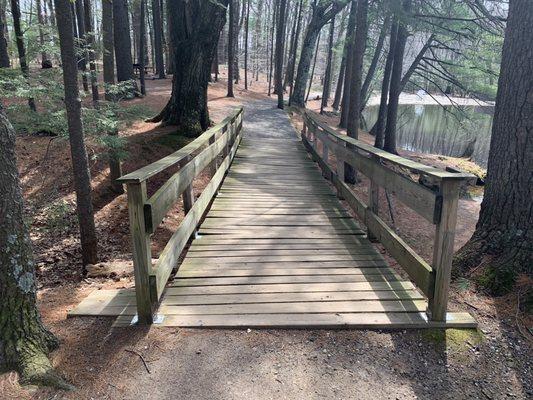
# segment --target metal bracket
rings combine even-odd
[[[161,314],[155,314],[153,317],[153,324],[162,324],[165,318],[165,316]],[[133,325],[137,325],[138,323],[138,316],[136,313],[130,322],[130,326]]]

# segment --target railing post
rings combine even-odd
[[[446,316],[448,299],[451,275],[451,271],[454,248],[454,240],[458,205],[460,180],[443,179],[441,182],[440,193],[442,197],[442,204],[440,220],[436,225],[436,231],[433,252],[433,268],[435,271],[435,284],[432,298],[429,298],[429,309],[431,319],[435,321],[446,321]]]
[[[218,168],[219,164],[218,156],[216,157],[215,157],[210,166],[211,175],[214,175],[216,172]],[[216,142],[218,134],[215,134],[209,139],[208,144],[210,145],[214,144]]]
[[[322,141],[321,139],[322,145],[322,158],[325,164],[328,165],[329,155],[329,153],[327,143],[325,139],[327,134],[326,132],[323,132]],[[327,176],[324,170],[323,174],[326,178]]]
[[[153,306],[150,285],[151,259],[150,236],[146,230],[144,214],[144,205],[147,199],[146,182],[144,181],[139,183],[135,182],[131,182],[127,184],[127,192],[130,227],[132,242],[132,247],[135,281],[135,287],[138,321],[139,324],[149,324],[153,323]]]

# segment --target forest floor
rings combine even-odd
[[[432,399],[480,399],[529,398],[533,397],[531,316],[522,312],[520,292],[497,298],[488,297],[465,279],[452,285],[450,309],[470,312],[479,322],[479,331],[449,330],[445,333],[438,331],[216,330],[130,327],[112,330],[110,318],[66,318],[66,313],[95,289],[133,287],[133,282],[126,198],[110,191],[106,160],[99,156],[103,149],[96,143],[88,143],[90,158],[101,263],[91,269],[85,278],[81,272],[73,187],[70,171],[70,157],[67,139],[28,136],[17,138],[17,155],[26,203],[26,213],[34,245],[39,283],[38,299],[44,322],[61,339],[61,348],[52,354],[53,366],[79,389],[73,392],[62,392],[47,388],[20,387],[16,373],[0,374],[0,399],[131,399],[135,398],[180,399]],[[128,172],[154,161],[184,145],[187,140],[172,134],[173,128],[137,121],[121,133],[128,153],[123,169]],[[426,259],[431,259],[432,229],[394,199],[392,208],[397,231]],[[209,103],[212,120],[219,121],[235,106],[266,97],[265,82],[253,82],[249,91],[237,84],[235,100],[226,98],[225,81],[209,85]],[[461,247],[474,230],[480,202],[466,197],[460,203],[456,246]],[[164,106],[170,94],[171,80],[147,80],[148,96],[130,102],[141,103],[155,112]],[[155,258],[184,216],[180,202],[155,234],[152,243]],[[465,161],[437,156],[400,152],[405,156],[433,165],[465,165]],[[194,183],[195,191],[200,192],[210,178],[204,174]],[[168,175],[163,174],[149,184],[152,192]],[[355,188],[364,198],[365,181]],[[337,126],[334,117],[325,117],[330,126]],[[386,199],[381,198],[381,210],[388,210]],[[309,102],[309,108],[316,108],[318,102]],[[371,137],[361,134],[362,140],[371,141]],[[296,113],[292,121],[299,126]]]

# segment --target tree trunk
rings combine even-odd
[[[357,139],[358,137],[358,130],[360,119],[361,108],[362,100],[361,96],[362,78],[363,62],[366,45],[368,30],[367,16],[368,12],[368,0],[358,0],[357,6],[356,29],[353,46],[353,54],[351,80],[349,102],[346,104],[349,117],[347,123],[347,132],[348,136]]]
[[[138,48],[138,58],[140,81],[140,87],[141,95],[146,95],[145,74],[145,61],[146,31],[146,7],[145,0],[140,0],[140,12],[139,10],[140,18],[139,45]],[[164,77],[164,68],[162,68],[163,72]],[[160,76],[161,79],[161,73]]]
[[[272,78],[274,62],[274,37],[275,27],[277,20],[277,14],[278,6],[277,8],[278,2],[275,0],[273,0],[273,6],[274,10],[272,16],[271,31],[270,52],[270,56],[268,72],[268,91],[267,95],[270,96],[271,94],[272,82]]]
[[[335,18],[332,18],[330,24],[330,29],[329,34],[327,55],[326,64],[325,76],[324,80],[322,97],[320,113],[323,115],[324,109],[327,105],[329,98],[331,86],[332,64],[333,49],[333,45],[335,22]]]
[[[249,26],[250,4],[250,0],[246,0],[247,7],[246,10],[245,34],[245,41],[244,58],[245,56],[244,63],[244,72],[245,86],[245,90],[248,90],[248,48]]]
[[[533,261],[533,176],[532,172],[533,158],[533,99],[531,89],[533,85],[533,53],[530,48],[533,41],[533,2],[512,0],[509,3],[509,11],[504,42],[489,155],[485,192],[476,229],[471,239],[457,254],[454,265],[460,272],[465,272],[482,264],[485,265],[481,281],[497,295],[511,290],[519,273],[527,273],[531,278]]]
[[[85,23],[84,8],[82,0],[78,0],[74,2],[75,12],[75,20],[78,36],[79,41],[78,62],[78,66],[82,73],[82,82],[84,91],[88,92],[89,89],[87,75],[87,50],[86,46]]]
[[[345,77],[346,60],[347,56],[346,51],[347,51],[346,46],[344,46],[339,72],[336,89],[334,97],[334,100],[332,104],[332,108],[337,111],[338,111],[343,91],[344,75]]]
[[[0,291],[2,298],[0,305],[0,368],[16,369],[20,372],[22,383],[40,384],[60,386],[66,388],[70,387],[54,372],[48,357],[49,352],[57,347],[59,343],[52,333],[46,329],[42,323],[36,303],[36,281],[33,254],[28,230],[24,222],[23,199],[15,156],[15,132],[0,108],[0,185],[2,192],[0,199],[0,277]]]
[[[314,53],[314,57],[311,69],[308,88],[307,87],[307,92],[305,98],[305,102],[307,102],[309,98],[312,86],[313,80],[315,74],[316,62],[317,64],[318,51],[320,40],[320,33],[322,32],[319,32],[316,42],[316,47]]]
[[[319,33],[324,25],[330,21],[333,17],[345,7],[348,1],[337,1],[332,4],[327,2],[314,3],[312,13],[303,42],[300,59],[298,66],[293,92],[291,98],[291,104],[301,107],[305,107],[305,91],[309,75],[312,58],[314,49]]]
[[[159,0],[152,0],[152,12],[154,35],[155,59],[156,73],[160,79],[166,79],[165,72],[162,39],[163,33],[162,24],[162,20],[160,4]]]
[[[64,99],[66,107],[70,146],[77,205],[77,211],[80,233],[82,252],[82,265],[93,264],[97,263],[97,241],[91,195],[91,181],[87,155],[83,135],[83,128],[81,118],[81,101],[79,96],[77,70],[77,63],[72,28],[72,17],[70,12],[67,8],[70,0],[55,0],[57,25],[60,43],[61,57],[65,95]]]
[[[42,48],[45,46],[45,42],[43,30],[43,26],[45,26],[44,13],[43,6],[41,0],[36,0],[36,9],[38,20],[39,41]],[[52,63],[48,56],[48,55],[43,48],[41,51],[41,67],[44,69],[52,67]]]
[[[362,98],[361,95],[363,60],[365,51],[368,29],[367,17],[368,11],[368,0],[358,0],[357,6],[356,29],[352,48],[353,52],[352,67],[350,91],[349,101],[345,104],[348,117],[347,126],[347,135],[352,138],[358,139],[358,131],[360,119]],[[357,180],[356,173],[351,164],[345,163],[345,182],[354,184]]]
[[[116,62],[116,76],[118,82],[131,81],[131,86],[130,95],[134,95],[137,91],[133,68],[131,48],[130,25],[127,0],[113,0],[113,14],[114,46]]]
[[[19,58],[19,62],[23,77],[27,80],[29,79],[29,69],[27,61],[26,52],[24,41],[23,32],[21,28],[21,14],[20,9],[19,0],[11,0],[11,10],[13,19],[14,31],[16,38],[16,42]],[[36,112],[36,106],[33,98],[30,97],[28,100],[28,104],[31,110],[32,111]]]
[[[285,75],[285,80],[284,87],[289,86],[289,104],[290,104],[292,93],[292,89],[294,85],[294,73],[296,69],[296,59],[298,55],[298,39],[300,38],[300,34],[302,23],[303,4],[303,0],[300,0],[298,7],[297,14],[294,21],[296,25],[293,37],[291,41],[291,45],[289,53],[289,59],[287,62],[287,71]]]
[[[175,72],[173,76],[172,93],[169,102],[159,115],[152,119],[153,122],[161,121],[165,124],[178,125],[178,132],[188,136],[195,137],[208,128],[210,123],[207,102],[207,88],[211,65],[220,32],[225,22],[225,16],[229,0],[220,0],[216,2],[208,2],[201,0],[169,2],[167,10],[169,23],[172,25],[170,43],[174,57],[173,61]]]
[[[375,74],[377,67],[378,62],[381,55],[384,43],[385,38],[390,27],[390,16],[388,15],[384,19],[376,45],[372,59],[366,75],[361,90],[361,104],[360,111],[362,112],[365,106],[368,99],[368,90]]]
[[[7,33],[7,29],[5,3],[1,0],[0,1],[0,68],[10,68],[10,60],[8,50],[8,42],[6,34]]]
[[[389,48],[383,75],[381,90],[380,101],[377,120],[373,128],[375,136],[375,147],[382,149],[384,145],[384,131],[386,119],[388,94],[391,76],[392,67],[393,63],[398,31],[398,22],[395,18],[391,27],[391,31],[389,41]]]
[[[115,85],[115,73],[114,52],[113,17],[113,7],[112,0],[102,0],[102,31],[103,53],[103,77],[105,85]],[[110,101],[113,100],[112,96],[109,92],[108,87],[106,87],[105,92],[106,100]]]
[[[397,155],[396,140],[396,132],[399,98],[401,91],[401,79],[405,47],[408,34],[407,27],[405,22],[400,21],[399,24],[395,49],[390,83],[389,96],[387,108],[387,117],[385,131],[385,135],[384,150]],[[402,6],[405,13],[409,13],[411,6],[411,0],[404,0]]]
[[[282,75],[283,69],[284,47],[285,14],[287,4],[287,0],[279,0],[278,16],[276,30],[276,52],[275,57],[276,61],[275,66],[275,81],[277,96],[277,106],[280,110],[284,108],[283,93],[283,88]]]
[[[234,42],[235,38],[234,32],[235,28],[236,8],[236,0],[229,0],[229,17],[228,28],[228,64],[227,93],[227,97],[234,97],[233,89],[234,67],[235,67],[234,60],[234,56],[235,46]]]
[[[352,74],[353,70],[352,66],[353,62],[353,45],[355,34],[355,29],[357,9],[357,0],[352,0],[351,5],[348,23],[345,46],[346,56],[346,62],[343,86],[343,91],[341,103],[341,111],[339,127],[346,128],[348,123],[348,115],[350,90],[352,81]]]
[[[91,90],[93,103],[95,107],[98,107],[99,98],[99,94],[97,78],[97,72],[95,60],[95,33],[93,27],[92,8],[91,4],[91,0],[83,0],[84,15],[84,19],[86,34],[86,47],[89,61],[90,73]]]

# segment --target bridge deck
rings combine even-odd
[[[276,120],[265,121],[266,110],[272,115],[271,102],[267,109],[247,111],[244,136],[233,164],[215,200],[173,281],[169,283],[158,311],[164,317],[162,325],[193,327],[343,327],[398,328],[440,326],[445,324],[428,322],[426,314],[427,301],[410,281],[402,279],[368,240],[364,229],[347,213],[306,151],[284,113],[276,112]],[[116,324],[129,324],[135,312],[135,298],[132,292],[124,291],[115,295],[116,300],[102,299],[100,312],[120,316]],[[450,313],[446,326],[463,326],[471,317],[464,313]],[[94,302],[85,304],[85,309],[98,310]]]

